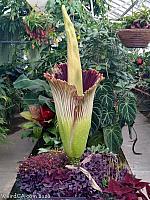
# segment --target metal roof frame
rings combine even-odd
[[[150,0],[125,0],[127,1],[123,0],[105,0],[105,1],[109,6],[110,10],[109,8],[108,14],[109,18],[113,20],[119,20],[121,17],[132,14],[132,11],[136,11],[139,10],[142,5],[146,6],[146,7],[150,8]]]

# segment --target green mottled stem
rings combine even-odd
[[[80,162],[80,158],[68,158],[69,160],[70,165],[79,166]]]

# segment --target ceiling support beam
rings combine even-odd
[[[132,4],[120,17],[122,17],[128,13],[139,1],[140,0],[135,0]]]

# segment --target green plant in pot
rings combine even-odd
[[[28,16],[24,17],[24,20],[25,28],[28,38],[33,41],[33,43],[37,44],[38,45],[44,44],[48,44],[50,38],[52,39],[55,34],[55,28],[53,26],[53,20],[52,16],[48,13],[39,12],[39,11],[32,10]]]
[[[140,11],[132,13],[132,15],[131,16],[127,16],[121,20],[123,20],[123,29],[119,31],[118,30],[118,35],[123,44],[127,47],[138,48],[142,48],[147,47],[149,42],[150,42],[150,17],[149,19],[150,10],[146,8],[144,8],[140,10]]]
[[[150,13],[150,9],[144,8],[143,7],[140,11],[134,12],[131,16],[127,16],[123,18],[123,26],[128,29],[150,29],[150,16],[149,18]]]

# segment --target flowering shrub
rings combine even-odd
[[[142,65],[143,63],[143,59],[140,57],[139,56],[136,60],[136,64],[138,65]]]
[[[56,131],[54,131],[54,126],[55,118],[54,120],[55,114],[46,104],[42,106],[40,105],[29,105],[29,111],[24,111],[20,113],[21,116],[25,118],[25,119],[29,121],[29,122],[24,123],[22,126],[23,129],[21,133],[22,134],[22,138],[27,137],[32,137],[38,139],[42,137],[42,135],[45,142],[48,143],[50,138],[54,136],[56,140],[56,136],[58,135],[55,135]],[[48,131],[48,128],[51,124],[51,130],[53,127],[53,135],[50,130],[50,128]],[[45,141],[44,136],[45,135],[47,135],[49,136],[49,140],[47,136]],[[45,134],[43,135],[43,130],[45,131]]]
[[[17,179],[19,184],[22,191],[30,194],[39,195],[49,195],[53,197],[85,197],[88,199],[94,199],[101,198],[102,195],[103,194],[93,188],[89,180],[85,175],[85,174],[81,172],[79,168],[70,170],[72,169],[65,168],[65,166],[68,162],[67,158],[63,152],[53,152],[51,153],[47,153],[39,155],[29,158],[20,165]],[[110,178],[121,181],[127,172],[127,170],[124,166],[119,169],[118,164],[118,160],[115,155],[109,154],[93,154],[85,153],[81,160],[80,165],[82,167],[90,173],[92,177],[100,187],[104,189],[107,185]],[[106,192],[105,196],[110,196],[110,194]]]
[[[47,122],[52,119],[54,118],[55,114],[52,110],[45,105],[46,106],[40,106],[38,107],[34,106],[30,106],[30,112],[32,116],[32,118],[39,122],[40,124],[44,126],[46,123]]]
[[[53,20],[53,18],[50,14],[41,12],[37,12],[33,10],[34,11],[31,11],[29,15],[24,18],[25,29],[28,36],[30,40],[34,40],[39,44],[45,43],[48,44],[50,36],[52,36],[54,33],[54,29],[52,24]]]

